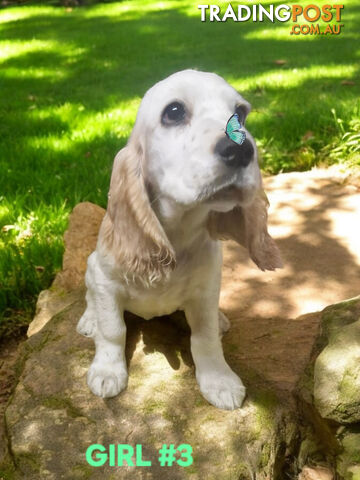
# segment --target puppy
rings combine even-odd
[[[134,128],[127,144],[115,157],[111,179],[107,210],[100,229],[96,250],[89,257],[86,275],[87,309],[78,324],[77,331],[94,339],[96,354],[88,372],[87,380],[92,393],[102,397],[113,397],[126,388],[128,376],[125,358],[126,327],[124,321],[124,310],[130,311],[146,319],[183,310],[191,330],[191,350],[201,394],[214,406],[224,409],[240,408],[245,396],[245,386],[224,360],[220,332],[228,328],[228,319],[218,310],[222,260],[221,239],[233,239],[249,250],[250,256],[261,270],[272,270],[282,265],[279,252],[267,229],[267,200],[263,191],[255,143],[247,129],[245,140],[240,146],[225,135],[225,127],[229,118],[236,112],[243,125],[251,106],[223,79],[216,74],[187,70],[174,74],[152,87],[145,95],[141,103]]]

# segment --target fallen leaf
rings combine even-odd
[[[275,64],[280,65],[284,65],[288,62],[286,60],[282,59],[278,59],[274,61]]]

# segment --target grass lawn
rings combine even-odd
[[[249,22],[201,23],[197,4],[189,0],[166,0],[159,2],[133,0],[71,9],[45,4],[3,8],[0,13],[0,335],[11,332],[31,317],[37,293],[48,286],[61,264],[63,248],[62,237],[69,213],[77,202],[88,200],[105,206],[113,156],[124,144],[131,130],[141,97],[153,83],[175,71],[190,67],[216,72],[223,76],[254,105],[247,124],[258,142],[262,156],[264,170],[271,173],[309,168],[322,161],[359,163],[360,111],[360,46],[359,39],[360,9],[358,0],[346,0],[342,16],[343,30],[340,35],[306,36],[289,35],[291,23]],[[263,6],[274,2],[262,1]],[[317,5],[329,3],[321,0]],[[305,5],[312,2],[296,2]]]

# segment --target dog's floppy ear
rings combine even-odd
[[[99,234],[99,247],[105,256],[110,254],[116,261],[127,280],[136,281],[149,285],[167,276],[175,265],[175,253],[160,223],[151,206],[142,171],[142,158],[143,154],[141,146],[135,147],[131,141],[115,157],[111,179],[107,210]]]
[[[279,250],[267,229],[267,211],[269,203],[265,193],[261,187],[257,193],[253,201],[249,206],[243,207],[237,206],[232,210],[228,212],[210,212],[208,223],[208,228],[210,235],[214,238],[225,240],[232,239],[241,245],[248,249],[250,257],[261,270],[273,270],[283,266]]]

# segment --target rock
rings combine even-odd
[[[175,324],[162,318],[148,322],[129,316],[127,320],[128,333],[127,358],[131,369],[128,389],[115,399],[103,400],[91,394],[86,384],[86,373],[93,355],[92,341],[73,334],[76,323],[84,308],[83,297],[79,294],[78,301],[52,319],[40,332],[29,339],[23,354],[23,371],[11,402],[6,411],[7,432],[11,440],[11,456],[16,465],[12,478],[39,479],[90,478],[144,478],[144,468],[124,467],[116,469],[107,465],[98,469],[88,465],[85,458],[86,449],[92,444],[118,444],[143,445],[143,457],[152,462],[152,466],[146,469],[147,478],[168,479],[170,472],[173,479],[187,478],[228,479],[235,477],[250,480],[256,471],[256,478],[264,480],[279,475],[296,435],[294,404],[289,397],[277,398],[274,388],[270,388],[251,368],[238,361],[227,351],[227,356],[235,370],[242,372],[243,379],[249,386],[249,393],[244,408],[231,412],[221,411],[209,405],[201,396],[196,383],[189,348],[189,331],[180,331]],[[188,468],[176,466],[167,469],[159,466],[158,451],[164,443],[177,446],[183,443],[189,444],[193,447],[194,464]]]
[[[322,448],[319,443],[317,454],[322,449],[324,453],[324,457],[335,466],[340,478],[351,480],[358,478],[360,461],[360,362],[360,296],[328,307],[319,314],[320,324],[320,334],[316,341],[311,361],[300,383],[300,396],[305,405],[305,410],[312,412],[310,416],[311,421],[318,434],[322,439]]]
[[[329,307],[324,310],[322,317],[323,341],[328,343],[316,359],[314,371],[314,403],[317,410],[323,418],[335,420],[339,423],[353,423],[360,422],[360,296],[353,300]]]
[[[342,447],[342,451],[339,455],[337,461],[337,472],[346,480],[360,480],[360,435],[359,424],[357,424],[344,428],[338,428],[337,437]]]
[[[95,249],[96,245],[98,232],[105,210],[102,208],[89,202],[84,202],[77,205],[73,210],[69,218],[69,225],[67,230],[64,235],[65,250],[63,258],[63,266],[62,271],[57,274],[52,286],[50,289],[42,291],[39,296],[36,307],[36,314],[28,329],[27,335],[30,336],[36,333],[55,315],[73,303],[74,295],[68,295],[65,293],[70,292],[83,285],[87,259],[90,253]]]
[[[66,292],[65,290],[52,287],[52,288],[41,292],[38,298],[36,306],[36,313],[34,318],[28,328],[27,334],[29,337],[40,331],[47,323],[51,318],[72,304],[75,300],[77,295],[76,292]]]
[[[64,236],[65,248],[62,271],[57,275],[53,285],[54,287],[70,291],[82,285],[84,281],[84,274],[88,256],[96,248],[97,237],[99,229],[105,210],[102,208],[89,202],[84,202],[77,205],[73,210],[69,218],[69,226]]]

